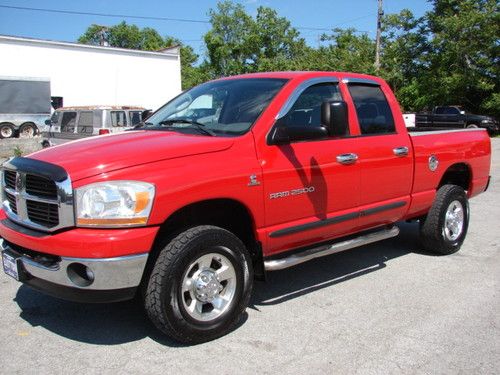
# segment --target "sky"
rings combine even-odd
[[[164,0],[88,0],[84,1],[70,0],[0,0],[0,34],[5,35],[73,42],[92,24],[111,26],[122,21],[142,27],[153,27],[163,36],[173,36],[192,46],[197,53],[203,57],[204,51],[203,35],[211,28],[208,22],[208,11],[216,6],[218,0],[184,0],[180,1]],[[243,4],[249,14],[255,15],[258,6],[266,6],[275,9],[279,15],[287,18],[298,29],[309,45],[318,46],[319,35],[336,27],[346,28],[351,27],[368,32],[369,36],[375,38],[377,0],[240,0],[235,2]],[[432,8],[427,0],[383,0],[385,14],[396,13],[405,8],[409,9],[417,16],[421,16]],[[90,13],[98,13],[122,16],[112,17],[89,15],[53,13],[42,11],[6,8],[2,6],[59,10]],[[136,19],[124,17],[124,15],[131,16],[185,19],[197,22],[188,22],[169,20]],[[326,30],[311,30],[310,28],[321,29]]]

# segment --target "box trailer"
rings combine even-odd
[[[50,118],[51,110],[51,99],[50,80],[46,78],[20,77],[0,77],[0,138],[10,138],[16,136],[27,137],[31,137],[37,134],[41,128],[45,125],[45,121]]]

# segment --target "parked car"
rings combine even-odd
[[[415,117],[415,126],[421,128],[439,128],[443,129],[450,128],[483,128],[487,130],[490,135],[494,135],[498,133],[499,129],[499,123],[493,117],[467,113],[461,106],[436,106],[432,112],[417,113]]]
[[[51,114],[51,101],[50,80],[42,78],[12,77],[0,77],[0,139],[18,136],[23,137],[32,137],[37,134]]]
[[[185,344],[208,341],[232,331],[241,319],[250,300],[254,277],[265,278],[265,273],[283,269],[320,257],[397,236],[399,231],[395,223],[402,220],[419,220],[422,248],[440,254],[457,253],[466,237],[469,221],[469,199],[488,189],[492,147],[485,129],[408,133],[396,98],[387,83],[379,78],[360,74],[331,72],[274,72],[227,77],[189,89],[152,114],[142,128],[108,137],[95,137],[11,159],[4,164],[2,183],[3,205],[0,215],[0,235],[3,239],[3,269],[8,275],[47,294],[80,302],[103,302],[120,301],[142,296],[148,316],[160,331]]]
[[[131,106],[78,106],[74,107],[64,107],[56,110],[49,121],[47,121],[43,133],[42,145],[45,147],[62,144],[74,140],[100,135],[121,132],[125,130],[130,129],[139,124],[142,120],[142,116],[145,109],[141,107]]]

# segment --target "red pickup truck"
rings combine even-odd
[[[188,343],[202,342],[221,336],[234,328],[248,304],[254,278],[315,258],[398,235],[397,221],[420,220],[422,248],[444,254],[456,252],[465,240],[469,219],[468,199],[488,189],[491,151],[489,136],[483,129],[407,133],[399,105],[387,84],[379,78],[359,74],[316,72],[284,72],[241,75],[205,83],[181,94],[154,113],[139,130],[74,142],[7,161],[2,167],[0,234],[3,239],[3,266],[6,273],[36,289],[61,298],[85,302],[112,302],[142,296],[148,316],[161,331],[177,340]]]

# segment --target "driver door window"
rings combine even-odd
[[[311,86],[302,92],[288,113],[283,118],[279,120],[281,125],[293,127],[321,126],[321,106],[323,102],[332,101],[337,101],[342,100],[337,84],[328,83],[324,83]]]

